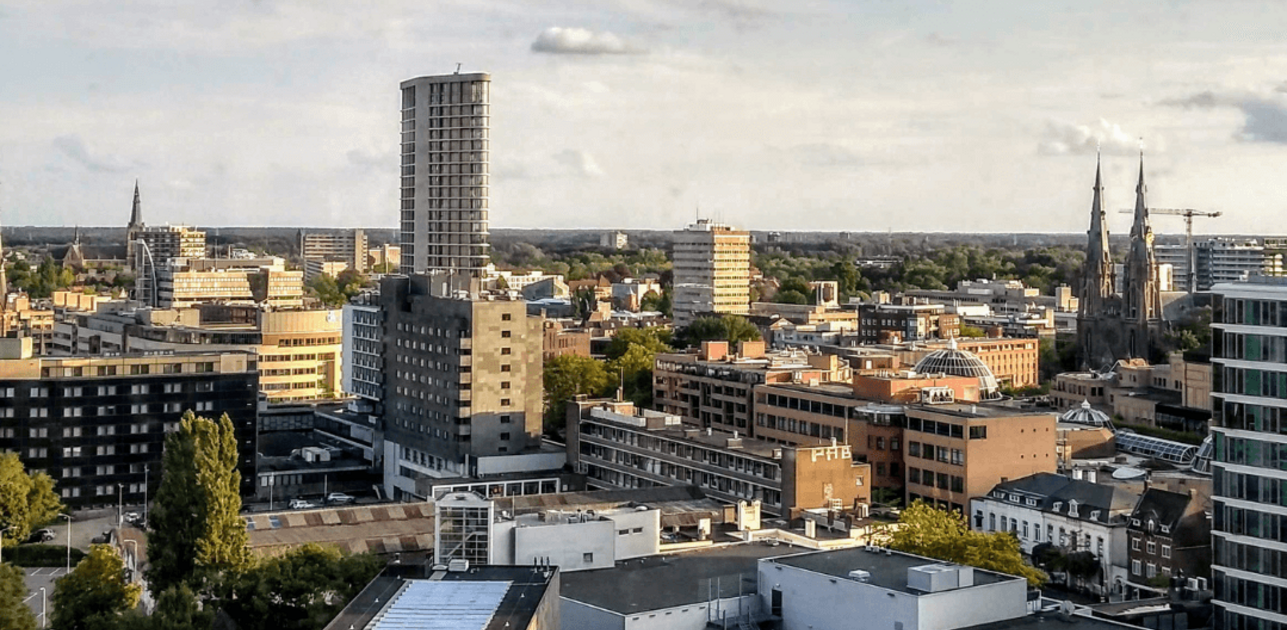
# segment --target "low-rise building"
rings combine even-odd
[[[338,263],[336,272],[326,274],[334,276],[348,267],[360,272],[367,271],[368,238],[363,229],[335,231],[317,231],[309,232],[301,230],[298,236],[300,257],[306,262],[312,260],[323,262]],[[306,274],[306,281],[313,277]]]
[[[697,485],[709,496],[731,502],[760,500],[766,513],[795,517],[801,510],[821,508],[862,511],[870,502],[870,466],[854,462],[849,445],[834,441],[824,446],[782,446],[748,438],[736,433],[721,433],[684,424],[679,416],[635,408],[631,402],[597,401],[571,401],[568,406],[568,461],[586,476],[590,488],[632,488],[677,485]]]
[[[286,270],[283,258],[261,259],[174,259],[165,264],[156,264],[154,273],[144,269],[136,279],[136,294],[140,302],[161,308],[183,308],[203,304],[236,304],[263,305],[279,308],[300,308],[303,304],[303,271]]]
[[[588,330],[575,326],[571,320],[545,319],[543,323],[543,360],[548,361],[556,357],[564,355],[571,355],[585,357],[591,357],[591,334]]]
[[[1207,508],[1199,498],[1197,492],[1179,493],[1156,488],[1148,488],[1129,517],[1128,527],[1130,563],[1129,579],[1132,584],[1156,588],[1170,583],[1169,579],[1176,576],[1209,578],[1211,573],[1211,522],[1206,512]]]
[[[971,500],[971,529],[986,532],[1010,532],[1015,535],[1024,554],[1031,556],[1039,546],[1048,545],[1064,556],[1088,553],[1097,570],[1070,578],[1071,586],[1087,589],[1099,595],[1123,595],[1128,563],[1126,530],[1129,517],[1140,496],[1120,486],[1096,483],[1094,479],[1075,479],[1052,473],[1038,473],[998,484],[986,494]]]
[[[0,337],[23,337],[32,339],[33,352],[37,355],[45,355],[50,353],[54,335],[55,311],[47,307],[49,302],[44,302],[44,307],[40,304],[33,304],[28,295],[20,293],[11,293],[0,297],[4,304],[0,306]]]
[[[862,344],[901,343],[907,341],[921,341],[960,337],[960,317],[953,313],[948,313],[945,305],[911,301],[903,304],[879,303],[865,303],[858,306],[859,336]]]

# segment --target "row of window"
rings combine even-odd
[[[906,423],[907,430],[921,432],[959,439],[964,437],[964,426],[957,424],[932,420],[908,417]],[[969,426],[969,439],[987,439],[987,426]]]
[[[1213,564],[1234,569],[1269,575],[1287,575],[1287,552],[1258,545],[1250,545],[1236,542],[1217,535],[1213,540]]]
[[[1260,440],[1231,437],[1220,431],[1213,431],[1216,462],[1227,463],[1287,470],[1287,443],[1279,443]]]
[[[964,493],[964,477],[934,471],[908,467],[908,484],[922,485],[930,487],[936,487],[941,490],[947,490],[954,493]]]
[[[916,442],[908,442],[908,456],[960,466],[964,466],[964,459],[963,450],[945,447],[927,443],[923,444]]]
[[[1287,409],[1265,405],[1246,404],[1218,399],[1214,407],[1213,422],[1216,426],[1233,429],[1274,433],[1287,434]]]
[[[838,440],[845,440],[844,428],[800,420],[793,418],[780,416],[772,414],[756,413],[756,426],[807,436],[823,439],[834,438]]]
[[[1287,516],[1236,507],[1217,501],[1213,511],[1213,529],[1217,531],[1281,542],[1287,542]]]
[[[1215,598],[1221,601],[1281,614],[1287,614],[1287,588],[1231,576],[1217,570],[1214,576]]]
[[[1043,533],[1039,522],[1031,522],[1024,520],[1020,521],[1012,517],[999,516],[995,513],[988,512],[988,531],[1009,531],[1022,541],[1043,542]],[[1069,532],[1063,527],[1058,528],[1058,539],[1053,524],[1046,524],[1045,541],[1074,551],[1081,550],[1090,551],[1092,538],[1087,532],[1078,537],[1078,532]],[[1105,538],[1096,536],[1095,556],[1102,558],[1105,552]],[[982,510],[976,510],[975,515],[976,528],[982,528]]]
[[[1217,467],[1213,475],[1213,489],[1216,496],[1245,500],[1265,504],[1283,506],[1287,507],[1287,480],[1233,472]]]

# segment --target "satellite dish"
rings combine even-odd
[[[1118,480],[1133,480],[1143,478],[1147,476],[1147,471],[1142,469],[1131,467],[1120,467],[1113,471],[1112,478]]]

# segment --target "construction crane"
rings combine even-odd
[[[1216,218],[1220,217],[1223,213],[1219,211],[1209,212],[1190,209],[1148,208],[1150,214],[1177,216],[1184,217],[1185,223],[1186,249],[1188,253],[1189,264],[1187,281],[1189,293],[1194,293],[1196,289],[1196,260],[1192,237],[1193,218],[1197,217]],[[1128,214],[1133,214],[1135,209],[1123,209],[1119,213]]]

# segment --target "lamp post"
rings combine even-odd
[[[144,490],[145,498],[143,506],[144,513],[143,518],[143,529],[147,530],[148,516],[148,489],[149,465],[145,463],[145,479]]]
[[[47,607],[46,588],[42,586],[40,589],[42,600],[41,625],[41,628],[45,628],[47,624]]]
[[[70,561],[71,539],[72,522],[73,518],[69,515],[65,514],[59,514],[59,517],[67,519],[67,541],[66,564],[66,574],[70,574]]]
[[[123,484],[118,483],[118,525],[117,530],[121,529],[123,526]]]

